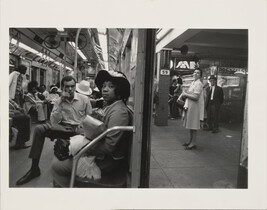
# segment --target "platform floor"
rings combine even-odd
[[[185,150],[182,145],[189,137],[189,130],[187,130],[182,126],[182,122],[179,118],[178,120],[168,120],[168,126],[152,126],[151,152],[150,177],[150,188],[236,188],[237,178],[237,173],[239,162],[240,145],[242,128],[241,124],[222,124],[220,128],[220,132],[215,134],[209,131],[199,130],[197,134],[197,149],[193,150]]]
[[[197,150],[184,150],[183,144],[189,137],[189,131],[183,128],[181,120],[168,120],[168,126],[159,126],[151,125],[152,137],[151,141],[150,188],[236,188],[241,135],[242,124],[222,124],[219,133],[214,134],[207,131],[199,130],[197,138]],[[19,186],[25,188],[48,188],[52,187],[52,177],[50,171],[50,165],[53,155],[53,143],[48,138],[45,142],[42,157],[40,161],[41,176],[24,185]],[[25,174],[30,167],[31,162],[28,156],[30,148],[19,150],[10,150],[9,157],[9,187],[17,187],[15,184],[18,179]]]

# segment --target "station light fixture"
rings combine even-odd
[[[87,60],[86,56],[83,54],[81,50],[77,47],[77,53],[81,56],[83,60]],[[75,44],[74,42],[68,42],[70,46],[73,46],[71,47],[75,50],[76,45]]]

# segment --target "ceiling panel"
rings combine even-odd
[[[183,33],[179,36],[178,36],[165,46],[167,48],[179,48],[183,45],[187,45],[189,48],[189,52],[201,56],[226,56],[246,58],[248,57],[248,30],[238,29],[188,29]]]

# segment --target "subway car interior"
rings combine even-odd
[[[65,76],[72,76],[80,85],[83,81],[92,82],[91,90],[100,93],[99,98],[89,97],[93,109],[101,98],[101,91],[93,84],[99,71],[120,72],[127,76],[130,86],[130,94],[127,103],[132,115],[132,121],[129,125],[118,128],[120,132],[129,131],[130,140],[126,169],[102,176],[102,180],[83,180],[75,174],[75,163],[72,169],[69,187],[117,188],[247,188],[248,158],[247,113],[248,40],[248,29],[217,29],[159,28],[142,29],[134,28],[9,28],[9,75],[21,65],[25,65],[27,69],[22,82],[26,94],[28,90],[27,84],[32,81],[36,81],[40,87],[44,84],[45,91],[50,92],[56,87],[60,98],[63,91],[61,81]],[[203,111],[204,117],[197,132],[196,145],[193,149],[182,146],[192,134],[183,126],[185,109],[171,106],[173,96],[169,91],[175,78],[184,92],[189,91],[195,79],[195,72],[200,69],[202,73],[201,82],[203,86],[203,92],[211,86],[211,78],[216,77],[217,85],[223,92],[223,101],[220,107],[219,116],[219,127],[216,132],[212,132],[207,129],[207,111]],[[31,166],[31,160],[29,159],[35,128],[50,121],[50,116],[53,109],[45,102],[43,107],[45,115],[44,119],[39,120],[38,112],[27,113],[30,118],[30,137],[23,147],[18,148],[14,146],[16,128],[11,115],[9,119],[9,188],[49,188],[58,187],[51,172],[51,166],[54,156],[54,145],[56,141],[46,136],[39,164],[42,173],[23,185],[16,185],[17,181],[24,175]],[[109,131],[105,130],[95,138],[96,142],[103,140]],[[80,153],[72,159],[78,162],[84,153]]]

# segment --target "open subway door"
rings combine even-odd
[[[129,104],[133,106],[134,110],[134,117],[133,121],[134,129],[132,145],[130,170],[131,174],[129,182],[129,187],[137,188],[139,187],[144,188],[149,187],[150,150],[150,124],[152,105],[152,98],[153,78],[154,66],[155,44],[155,29],[126,29],[122,39],[122,44],[119,70],[126,74],[128,79],[130,80],[131,88],[131,95],[129,99]]]

